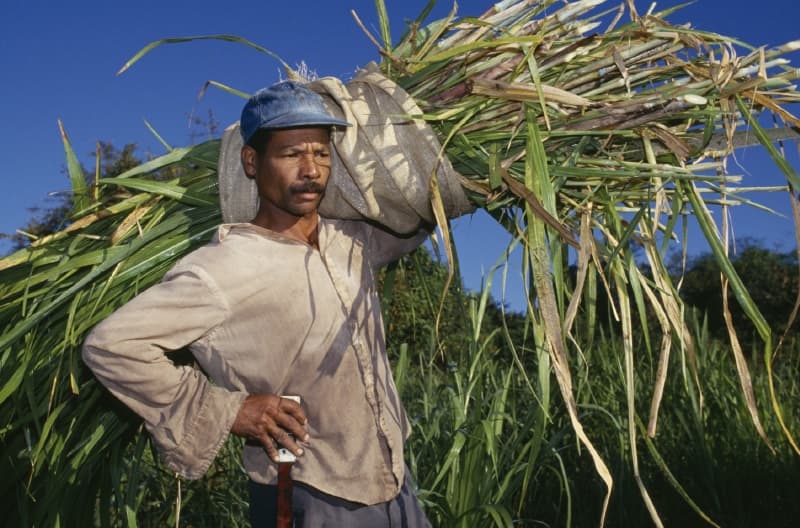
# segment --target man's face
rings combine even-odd
[[[330,133],[327,128],[307,127],[272,131],[262,155],[247,145],[242,150],[242,161],[247,176],[255,178],[260,198],[259,216],[266,212],[268,216],[288,214],[297,217],[315,216],[325,190],[331,170]]]

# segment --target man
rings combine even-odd
[[[167,466],[187,478],[199,478],[206,471],[230,432],[247,439],[243,459],[251,480],[251,517],[255,527],[274,525],[274,513],[277,447],[282,445],[299,457],[293,468],[295,526],[429,526],[414,496],[403,460],[403,444],[410,427],[396,391],[386,353],[375,279],[375,270],[418,246],[425,239],[426,230],[404,239],[365,222],[321,218],[317,212],[331,172],[331,133],[350,124],[327,114],[320,96],[301,83],[287,81],[259,91],[245,105],[240,122],[244,146],[240,156],[246,176],[255,180],[260,200],[257,215],[248,223],[221,225],[215,241],[187,256],[165,275],[163,282],[142,293],[95,328],[84,344],[84,360],[108,389],[143,418]],[[173,365],[166,354],[188,346],[203,371]],[[299,395],[302,405],[279,396]]]

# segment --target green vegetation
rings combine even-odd
[[[30,209],[32,215],[29,221],[12,235],[0,234],[0,238],[6,238],[11,241],[13,250],[19,250],[26,247],[36,240],[59,231],[68,226],[70,222],[70,215],[74,206],[73,193],[62,193],[53,197],[51,205],[45,209],[34,208]],[[82,168],[87,186],[92,184],[96,174],[105,178],[114,177],[141,164],[142,160],[136,156],[136,144],[126,144],[120,150],[110,142],[106,141],[99,141],[95,154],[95,170],[90,171],[86,168]]]
[[[798,259],[796,251],[786,251],[768,250],[752,239],[738,242],[738,250],[732,259],[733,266],[768,321],[774,335],[791,337],[796,334],[796,322],[790,318],[797,298],[798,286]],[[687,271],[683,277],[682,293],[687,303],[697,308],[708,316],[708,327],[714,337],[724,339],[726,335],[723,317],[721,284],[719,280],[720,268],[711,254],[702,254],[691,260]],[[757,345],[758,337],[754,327],[738,304],[731,305],[731,316],[741,338],[751,348]],[[677,276],[680,272],[677,263],[671,268]]]
[[[409,460],[435,526],[511,526],[512,521],[521,526],[596,526],[605,492],[587,454],[575,440],[567,412],[550,380],[548,356],[532,341],[527,320],[515,314],[508,314],[505,327],[493,318],[501,309],[487,296],[453,294],[448,301],[465,322],[468,333],[441,336],[445,344],[459,343],[443,357],[432,341],[408,348],[389,335],[396,358],[398,383],[415,427],[409,446]],[[726,342],[714,338],[700,312],[692,312],[688,319],[698,351],[696,368],[704,388],[702,406],[690,379],[674,375],[667,384],[656,437],[650,440],[643,432],[648,407],[640,405],[634,418],[641,433],[639,471],[665,526],[792,526],[800,511],[793,499],[793,479],[800,467],[800,460],[782,436],[778,422],[771,417],[764,422],[774,453],[753,428]],[[594,343],[570,359],[576,375],[576,398],[582,422],[608,464],[615,482],[607,519],[608,526],[646,526],[652,523],[637,486],[631,448],[627,445],[626,384],[620,351],[623,345],[618,325],[599,325]],[[787,423],[794,429],[798,426],[800,356],[794,341],[776,363],[775,376]],[[637,402],[647,402],[656,382],[657,356],[648,353],[641,332],[636,332],[637,367],[635,385]],[[398,273],[400,283],[417,284],[430,259],[426,254],[415,254]],[[757,402],[769,402],[769,389],[758,352],[750,359]],[[674,354],[668,367],[674,371],[686,370],[687,355]],[[776,283],[765,294],[781,290]]]
[[[418,483],[420,495],[435,526],[596,526],[605,489],[571,430],[569,418],[550,379],[548,356],[531,341],[529,324],[521,314],[505,313],[488,295],[465,292],[455,283],[446,298],[439,342],[433,322],[448,271],[422,249],[389,270],[384,297],[396,379],[413,425],[407,458]],[[728,347],[710,335],[706,320],[695,314],[689,319],[699,349],[697,369],[706,389],[703,409],[677,375],[667,386],[656,438],[641,441],[640,473],[666,526],[702,526],[703,515],[721,527],[790,526],[800,513],[792,491],[800,460],[783,440],[776,420],[764,421],[775,452],[757,436],[741,396],[735,371],[730,364]],[[180,519],[181,526],[248,526],[245,475],[239,461],[240,442],[232,438],[203,480],[181,483],[159,463],[139,422],[111,398],[97,395],[86,413],[121,418],[126,429],[99,457],[101,462],[71,476],[69,467],[51,465],[71,439],[58,434],[44,466],[52,487],[25,489],[32,461],[6,442],[9,432],[4,430],[3,457],[16,452],[15,479],[3,491],[4,502],[16,501],[18,509],[9,513],[12,525],[40,526],[84,524],[103,526],[167,526]],[[607,519],[608,526],[648,526],[650,516],[642,504],[632,470],[631,450],[626,446],[625,388],[618,327],[600,325],[594,344],[573,359],[581,420],[609,464],[615,483]],[[776,365],[776,377],[788,424],[800,426],[800,353],[793,344]],[[637,335],[637,350],[641,351],[636,383],[639,401],[646,401],[654,382],[655,360],[640,346],[644,336]],[[751,358],[758,401],[767,401],[769,393],[758,357]],[[87,379],[69,404],[86,404],[86,395],[103,390]],[[674,357],[670,369],[682,369],[684,358]],[[76,364],[77,379],[86,377],[85,369]]]

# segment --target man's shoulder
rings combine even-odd
[[[321,227],[336,235],[341,236],[358,239],[362,239],[369,236],[370,232],[377,228],[366,221],[361,219],[340,219],[320,216],[320,223]]]
[[[251,252],[247,248],[247,239],[236,233],[227,226],[222,225],[211,241],[187,254],[176,263],[173,270],[178,271],[189,268],[199,268],[213,275],[221,271],[227,271],[232,273],[241,268],[241,264],[250,258]]]

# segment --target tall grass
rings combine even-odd
[[[395,343],[398,382],[415,427],[408,446],[410,463],[420,489],[419,493],[435,526],[595,526],[601,513],[604,486],[572,433],[568,412],[549,380],[549,355],[532,340],[516,337],[514,347],[506,339],[513,330],[487,317],[487,291],[462,300],[471,342],[443,358],[433,338],[426,348],[419,339],[415,348]],[[729,362],[730,346],[710,338],[699,313],[690,312],[688,322],[701,353],[696,367],[707,388],[703,407],[695,399],[695,389],[676,376],[665,385],[660,431],[653,439],[644,434],[648,405],[637,406],[633,426],[641,431],[638,479],[645,483],[664,526],[791,526],[800,511],[794,501],[792,480],[800,467],[800,461],[787,441],[780,440],[780,423],[770,415],[763,421],[768,435],[776,439],[773,452],[754,431],[739,385],[737,371]],[[569,360],[576,374],[576,397],[581,421],[598,446],[616,483],[610,499],[606,522],[611,526],[646,526],[652,523],[651,514],[642,502],[628,442],[627,394],[621,325],[605,319],[597,325],[594,343]],[[791,428],[798,426],[800,350],[794,349],[775,368],[781,401],[790,402],[784,413]],[[635,400],[643,403],[657,381],[658,356],[647,353],[643,334],[635,332],[634,347],[638,358]],[[759,401],[768,401],[770,389],[757,349],[747,360],[754,373],[754,390]],[[686,368],[677,354],[671,358],[671,369]],[[445,336],[443,340],[461,343],[462,336]],[[413,271],[397,280],[417,281]],[[427,326],[432,338],[435,328]]]

